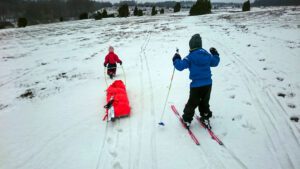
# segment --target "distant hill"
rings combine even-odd
[[[255,6],[280,6],[295,5],[300,5],[300,0],[254,0],[256,1],[252,4]]]

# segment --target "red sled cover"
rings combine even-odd
[[[109,86],[107,90],[107,94],[106,99],[107,103],[112,99],[114,100],[112,104],[112,105],[114,109],[114,114],[115,118],[127,116],[131,115],[130,114],[130,107],[128,98],[125,85],[124,84],[122,80],[116,80]]]

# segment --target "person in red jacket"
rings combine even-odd
[[[109,48],[109,53],[106,55],[104,63],[104,67],[107,67],[107,73],[112,80],[113,76],[115,76],[116,72],[117,64],[115,63],[120,63],[118,64],[122,65],[122,61],[119,58],[114,52],[114,49],[111,45]]]

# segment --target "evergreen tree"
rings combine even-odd
[[[102,19],[102,15],[101,12],[98,11],[94,16],[95,20],[101,20]]]
[[[181,7],[181,4],[178,2],[177,2],[174,7],[174,11],[175,13],[180,11]]]
[[[80,14],[79,17],[80,20],[84,19],[88,19],[88,13],[86,12],[84,12]]]
[[[162,7],[160,10],[160,14],[164,14],[164,9]]]
[[[157,14],[157,11],[155,6],[153,6],[152,9],[151,15],[153,16]]]
[[[129,9],[127,4],[124,4],[120,6],[118,10],[119,14],[119,17],[128,17],[129,15]]]
[[[134,11],[134,16],[138,16],[138,10],[137,6],[135,6]]]
[[[138,12],[138,16],[143,16],[143,10],[139,9]]]
[[[19,18],[17,22],[18,27],[26,27],[27,25],[27,19],[23,17],[21,18]]]
[[[244,2],[242,7],[242,11],[250,11],[250,1],[248,0]]]
[[[108,13],[107,13],[106,9],[103,9],[101,16],[102,14],[102,18],[107,18],[108,17]]]
[[[211,8],[212,8],[210,0],[197,0],[197,2],[191,7],[190,11],[190,15],[199,15],[211,13]]]

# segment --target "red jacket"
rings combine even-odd
[[[118,57],[114,52],[110,52],[106,55],[104,64],[109,64],[107,63],[112,64],[121,63],[121,61]]]

